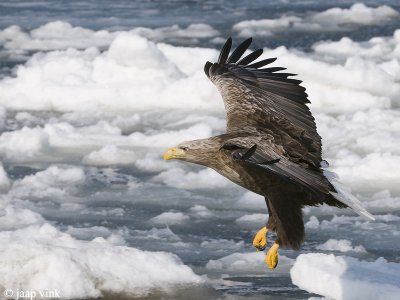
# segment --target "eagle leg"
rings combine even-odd
[[[278,256],[279,244],[275,242],[268,251],[266,256],[265,258],[265,262],[269,268],[270,270],[274,270],[276,267],[278,263]]]
[[[256,249],[258,251],[262,251],[266,248],[267,242],[267,238],[268,228],[265,226],[259,230],[256,234],[253,240],[253,245]]]

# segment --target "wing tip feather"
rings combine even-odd
[[[210,72],[209,74],[210,68],[212,65],[212,63],[208,61],[207,61],[204,67],[204,71],[207,77],[210,78]]]
[[[235,63],[239,60],[244,53],[249,47],[251,44],[253,39],[251,37],[247,39],[240,43],[229,57],[227,61],[228,64]]]
[[[225,64],[228,58],[229,54],[232,44],[232,39],[233,38],[229,37],[222,48],[218,59],[218,63],[221,64]]]

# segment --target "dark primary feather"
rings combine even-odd
[[[265,59],[260,61],[253,64],[248,65],[248,68],[253,68],[257,69],[272,63],[275,61],[276,61],[277,58],[268,58],[270,59]],[[257,51],[256,49],[255,53]]]
[[[208,62],[205,67],[206,74],[217,87],[223,97],[227,113],[227,132],[247,131],[254,132],[272,132],[276,137],[276,142],[281,144],[288,156],[295,161],[301,159],[319,169],[321,158],[321,139],[316,130],[314,119],[309,109],[305,104],[309,102],[304,87],[300,86],[301,81],[289,78],[293,73],[278,73],[286,68],[280,67],[260,68],[273,62],[275,58],[266,59],[249,65],[244,64],[252,62],[254,58],[261,54],[262,50],[257,50],[240,61],[239,59],[250,45],[251,39],[246,40],[235,49],[230,57],[228,55],[232,42],[229,38],[221,52],[218,62],[213,64]]]
[[[227,61],[227,64],[236,63],[244,53],[250,45],[252,41],[252,38],[249,38],[240,44],[229,57]]]
[[[230,50],[232,45],[232,40],[233,39],[229,38],[228,39],[225,43],[220,53],[220,55],[218,59],[218,63],[221,64],[225,64],[229,55]]]
[[[240,65],[247,65],[255,60],[260,56],[262,55],[263,51],[262,49],[259,49],[251,53],[245,57],[240,60],[237,64]]]

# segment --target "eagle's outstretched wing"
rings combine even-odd
[[[253,63],[262,54],[263,50],[259,49],[241,58],[252,42],[251,38],[244,41],[229,55],[233,39],[229,38],[222,49],[217,63],[207,62],[204,69],[206,74],[217,87],[223,97],[227,116],[227,138],[222,148],[231,152],[233,158],[242,162],[247,168],[256,169],[260,172],[267,172],[283,180],[285,184],[289,183],[309,192],[312,197],[303,199],[304,205],[316,205],[324,203],[335,206],[344,207],[349,206],[362,216],[372,219],[374,218],[361,206],[356,198],[348,193],[344,193],[338,186],[329,181],[321,167],[321,138],[317,132],[314,119],[307,105],[309,101],[304,87],[300,86],[301,81],[289,78],[295,74],[278,72],[286,69],[279,67],[262,68],[276,60],[274,57]],[[267,197],[279,198],[276,193]]]
[[[306,103],[309,103],[304,87],[300,86],[301,81],[289,78],[294,74],[277,72],[286,69],[279,67],[262,68],[276,60],[276,58],[266,59],[253,63],[262,54],[263,50],[259,49],[242,58],[242,56],[251,43],[252,39],[247,39],[236,48],[229,57],[232,41],[230,37],[222,49],[217,63],[206,62],[205,73],[216,86],[222,95],[225,105],[227,117],[227,133],[243,131],[251,132],[256,134],[273,133],[276,143],[282,146],[287,154],[295,161],[304,162],[319,169],[321,160],[321,138],[317,132],[314,119]]]

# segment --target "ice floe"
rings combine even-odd
[[[206,268],[217,272],[226,273],[233,272],[237,273],[258,274],[264,274],[268,272],[265,265],[264,266],[265,253],[261,252],[257,252],[253,252],[245,253],[234,253],[221,258],[217,260],[211,260],[206,264]],[[274,272],[287,272],[293,263],[293,260],[280,254],[279,259],[279,264]]]
[[[154,217],[149,220],[152,222],[158,224],[167,225],[171,225],[180,224],[185,222],[189,220],[189,216],[187,216],[181,212],[163,212],[163,213]]]
[[[342,239],[343,240],[330,239],[323,244],[317,246],[316,249],[321,250],[329,251],[350,252],[364,253],[366,252],[365,248],[361,245],[353,246],[351,241]]]
[[[113,245],[102,238],[97,238],[92,241],[84,241],[76,240],[66,233],[62,233],[48,223],[40,226],[32,226],[14,231],[4,231],[0,233],[2,241],[1,248],[2,253],[1,260],[0,281],[3,286],[13,290],[25,290],[40,291],[57,289],[63,299],[90,298],[100,296],[104,293],[138,297],[143,297],[154,291],[173,292],[172,286],[197,285],[203,283],[203,279],[193,273],[191,269],[183,264],[177,256],[163,252],[148,252],[129,247]],[[14,271],[17,265],[18,272]]]
[[[394,18],[399,18],[399,12],[390,6],[384,5],[376,7],[370,7],[362,3],[355,3],[349,8],[333,8],[320,12],[316,12],[310,13],[304,16],[284,15],[276,19],[247,20],[234,24],[233,29],[239,33],[239,36],[269,36],[281,31],[288,30],[309,32],[316,31],[345,31],[353,28],[357,26],[361,26],[377,24],[381,24],[387,22]]]
[[[400,292],[399,264],[387,262],[384,258],[380,258],[373,262],[362,261],[346,256],[337,256],[330,254],[313,253],[311,254],[302,254],[298,256],[290,272],[293,283],[301,288],[313,293],[319,294],[326,297],[340,300],[351,299],[389,299],[393,300],[397,299]]]

